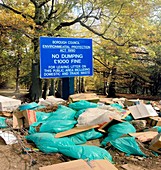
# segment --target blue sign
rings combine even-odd
[[[86,76],[92,76],[93,74],[93,67],[92,46],[92,39],[80,38],[62,38],[44,37],[40,37],[40,77],[43,78],[61,78],[65,77]]]

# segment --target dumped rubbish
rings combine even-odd
[[[98,107],[99,106],[95,103],[89,102],[90,101],[81,100],[79,101],[74,103],[70,103],[69,106],[71,108],[78,111],[83,109],[94,108]]]
[[[55,133],[62,132],[67,130],[72,129],[77,122],[76,120],[45,120],[47,121],[40,122],[36,122],[31,125],[30,124],[29,132],[30,134],[38,132],[44,132]]]
[[[145,132],[141,132],[133,133],[129,133],[129,135],[134,137],[138,139],[140,142],[144,142],[151,141],[154,137],[158,135],[158,132],[152,131],[149,131]]]
[[[13,128],[17,129],[22,128],[27,128],[33,123],[37,121],[36,118],[36,112],[33,110],[23,110],[25,111],[20,111],[13,113]]]
[[[38,104],[41,105],[48,106],[61,105],[65,105],[66,103],[66,101],[60,98],[57,98],[53,96],[46,96],[48,97],[44,100],[43,98],[40,99]]]
[[[70,169],[77,170],[91,170],[91,169],[87,162],[83,160],[79,159],[80,160],[76,160],[62,163],[52,165],[48,166],[40,167],[39,170],[53,170],[51,169],[59,170],[63,170],[61,169],[66,170],[72,170]]]
[[[31,102],[33,103],[26,103],[19,106],[19,110],[21,111],[28,110],[34,110],[40,107],[39,106],[36,102]]]
[[[0,117],[0,128],[7,128],[9,126],[6,124],[6,120],[8,120],[4,117]]]
[[[8,112],[12,112],[16,110],[21,105],[21,101],[16,99],[13,99],[8,97],[2,96],[0,94],[0,111],[2,112],[6,112],[4,111]]]
[[[71,108],[61,105],[59,105],[57,110],[51,114],[51,116],[47,119],[48,121],[53,120],[74,120],[76,112],[76,111]]]
[[[146,128],[147,121],[145,120],[132,120],[130,123],[134,126],[137,132],[142,131]]]
[[[134,119],[138,119],[152,116],[158,116],[157,112],[153,109],[152,105],[148,104],[150,105],[143,104],[139,104],[137,105],[128,107],[128,109],[129,109],[131,113],[134,118]]]
[[[97,128],[100,126],[96,125],[94,126],[78,126],[66,131],[61,132],[56,134],[55,137],[58,138],[67,136],[72,135],[86,131],[90,130],[91,129]]]
[[[99,101],[99,96],[97,94],[93,93],[81,93],[77,94],[74,94],[69,96],[69,102],[76,102],[82,100],[83,100],[96,103]]]
[[[76,170],[74,169],[81,170],[117,170],[117,168],[112,164],[108,161],[106,160],[95,160],[87,162],[87,161],[80,159],[78,160],[76,160],[63,163],[56,164],[48,166],[38,168],[40,169],[38,170],[50,170],[54,169],[59,170],[72,170],[70,169]]]
[[[157,117],[159,116],[155,117],[149,117],[147,120],[147,121],[150,125],[151,126],[161,126],[161,117]]]
[[[69,146],[60,148],[59,151],[63,154],[69,157],[71,157],[77,159],[82,159],[90,161],[93,160],[99,160],[104,159],[109,161],[112,162],[112,157],[109,152],[102,148],[96,146],[82,145],[71,145]]]
[[[106,122],[110,122],[112,118],[122,119],[120,118],[122,117],[118,114],[113,114],[113,112],[108,110],[97,108],[88,108],[90,109],[86,109],[86,111],[81,114],[78,118],[77,120],[79,125],[94,125],[101,124]]]
[[[124,123],[119,123],[111,126],[111,127],[108,128],[108,134],[106,138],[104,138],[101,144],[104,146],[106,146],[107,143],[117,139],[118,138],[124,135],[129,133],[133,133],[137,131],[136,130],[135,127],[128,122],[122,122]]]
[[[77,94],[70,97],[68,101],[51,96],[46,99],[40,99],[39,103],[25,103],[18,106],[16,110],[7,117],[9,114],[3,114],[0,118],[0,141],[7,146],[10,145],[18,145],[22,150],[22,154],[28,156],[31,160],[30,164],[32,165],[36,163],[30,154],[44,153],[50,157],[51,153],[55,158],[58,154],[57,160],[61,158],[64,162],[71,161],[68,163],[56,164],[48,166],[41,167],[40,170],[47,170],[53,168],[60,169],[64,168],[68,169],[76,167],[75,169],[82,169],[104,170],[108,169],[115,170],[122,165],[112,165],[117,162],[116,155],[124,156],[126,160],[124,163],[128,160],[127,156],[133,156],[135,160],[139,156],[138,160],[142,161],[142,156],[146,160],[150,154],[156,153],[161,154],[161,130],[160,105],[156,102],[145,102],[138,99],[136,100],[127,100],[126,98],[104,99],[99,98],[96,94],[91,95],[87,94]]]
[[[110,141],[111,145],[118,149],[119,150],[126,153],[128,155],[132,155],[130,154],[135,155],[142,156],[146,156],[140,149],[134,137],[120,137],[122,138],[118,138],[114,140]]]
[[[149,149],[150,149],[156,152],[161,153],[161,134],[160,133],[156,136],[154,137],[156,138],[153,138],[150,144]]]
[[[9,131],[4,131],[4,132],[0,130],[0,137],[4,139],[2,140],[4,140],[6,145],[8,145],[9,143],[9,145],[13,144],[18,143],[16,136],[11,132]]]
[[[84,132],[82,132],[69,136],[69,140],[70,138],[76,145],[85,144],[88,140],[92,140],[101,138],[103,135],[102,133],[98,132],[93,129],[89,130]]]
[[[40,149],[42,152],[47,153],[55,153],[60,152],[60,148],[62,150],[69,146],[73,146],[75,145],[70,139],[66,137],[62,138],[56,138],[55,139],[54,134],[50,133],[36,133],[34,134],[33,134],[26,136],[26,139],[29,141],[31,141],[35,143],[39,150]]]

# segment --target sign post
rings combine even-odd
[[[69,95],[74,93],[74,77],[77,76],[92,76],[93,74],[93,67],[92,46],[92,39],[82,38],[62,38],[44,37],[40,37],[40,78],[63,78],[63,87],[62,91],[64,90],[63,96],[65,96]],[[65,99],[68,97],[64,97]],[[69,87],[67,85],[68,83]],[[66,94],[67,91],[67,95]]]

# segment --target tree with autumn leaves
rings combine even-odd
[[[73,36],[80,37],[89,37],[94,39],[94,56],[95,64],[94,68],[96,72],[105,72],[108,76],[108,84],[113,84],[115,89],[115,83],[119,82],[118,78],[119,74],[122,77],[127,75],[131,82],[128,83],[128,85],[134,81],[135,77],[139,77],[141,81],[145,81],[150,82],[150,76],[152,72],[147,72],[147,68],[153,66],[148,63],[149,59],[155,63],[156,58],[158,58],[156,49],[152,46],[159,46],[159,26],[158,22],[154,24],[155,18],[160,13],[155,11],[159,8],[159,1],[153,1],[149,0],[145,1],[133,0],[122,0],[124,1],[116,0],[112,1],[104,0],[101,1],[97,0],[92,0],[88,1],[84,0],[1,0],[0,5],[0,32],[2,36],[0,41],[4,43],[5,41],[9,44],[14,43],[7,33],[17,34],[21,35],[21,40],[17,37],[17,51],[11,50],[17,57],[17,68],[22,62],[18,56],[26,55],[28,58],[32,67],[30,95],[32,100],[38,100],[42,93],[42,81],[39,77],[39,36],[56,36],[69,37]],[[6,46],[4,44],[1,51],[1,58],[5,57]],[[143,47],[146,54],[142,54],[142,50],[138,52],[138,49],[143,49]],[[152,29],[158,24],[158,29]],[[27,43],[25,50],[23,42]],[[139,69],[143,71],[141,76]],[[7,36],[9,40],[5,40]]]

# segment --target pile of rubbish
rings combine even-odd
[[[149,156],[140,148],[139,143],[146,144],[146,146],[152,154],[161,154],[161,103],[154,101],[145,101],[137,99],[131,100],[124,98],[100,98],[95,94],[82,94],[70,95],[68,102],[60,98],[56,98],[53,96],[48,96],[46,100],[40,99],[39,103],[34,102],[21,104],[21,101],[2,96],[0,96],[0,114],[1,112],[0,121],[0,137],[4,140],[5,144],[11,145],[20,142],[14,132],[21,130],[26,130],[27,132],[23,139],[30,143],[34,143],[38,151],[48,154],[51,153],[60,153],[72,159],[78,159],[69,164],[63,166],[72,166],[86,163],[86,169],[92,169],[92,166],[88,166],[87,162],[104,167],[100,170],[105,170],[111,168],[111,170],[115,170],[117,169],[107,146],[110,146],[126,154],[127,156],[132,155],[137,155],[145,158]],[[95,140],[99,140],[99,146],[86,145],[87,141]],[[41,167],[42,170],[48,167]],[[54,168],[57,165],[53,165]]]

